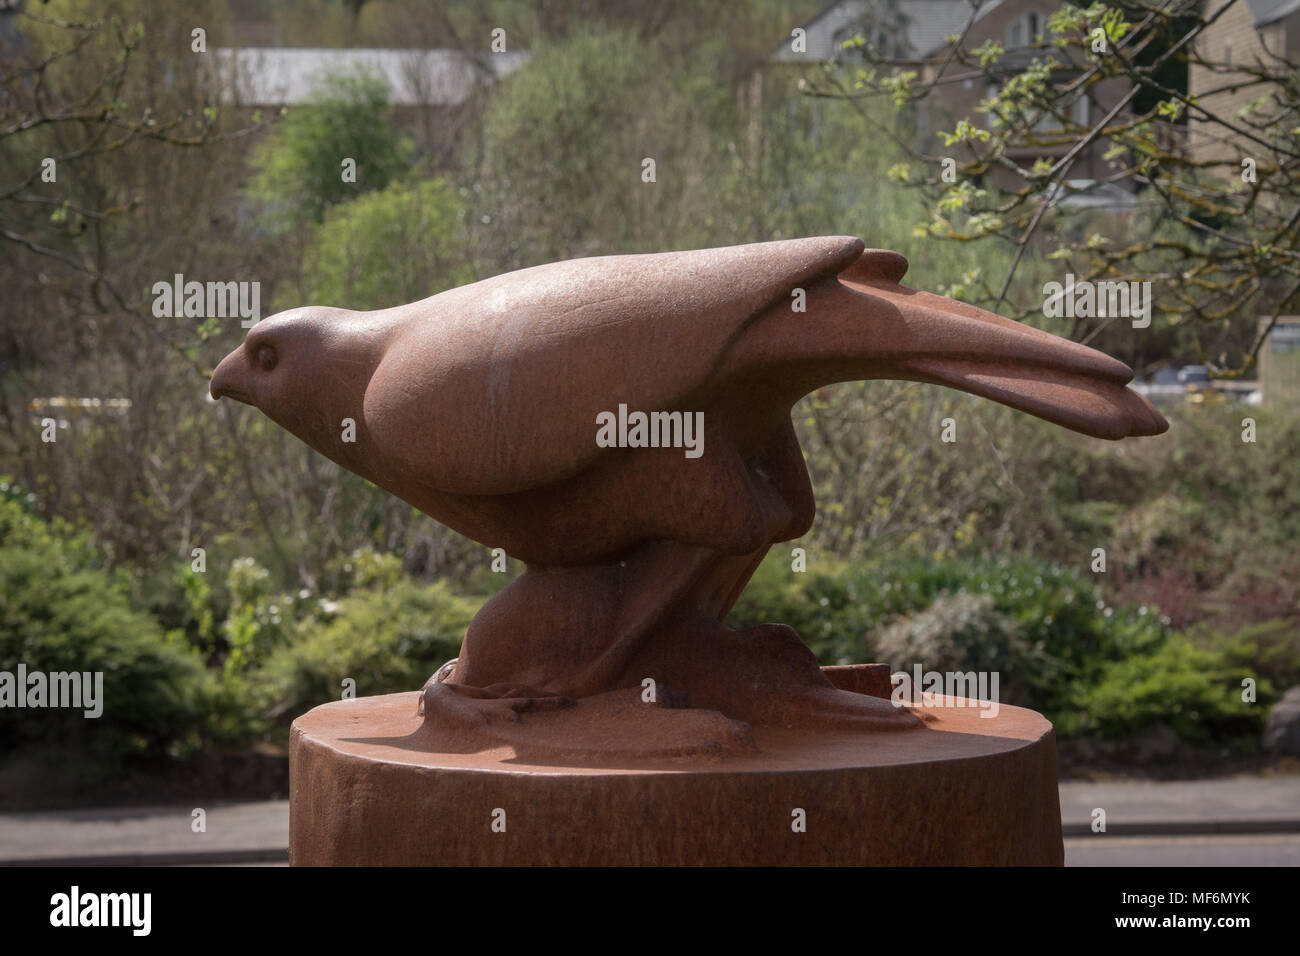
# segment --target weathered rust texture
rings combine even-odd
[[[995,718],[984,718],[977,707],[926,707],[924,725],[890,734],[756,729],[758,752],[709,763],[606,762],[572,767],[528,763],[508,748],[472,754],[430,754],[420,741],[421,719],[414,714],[415,692],[325,704],[295,721],[291,743],[290,853],[292,865],[1062,865],[1063,855],[1054,740],[1050,724],[1034,712],[1002,704]],[[795,808],[806,814],[806,833],[792,830]],[[494,811],[504,810],[505,832],[493,832]]]
[[[805,534],[815,515],[812,490],[789,415],[793,404],[809,391],[834,382],[887,377],[946,385],[1003,403],[1088,435],[1110,439],[1162,433],[1166,421],[1128,386],[1131,369],[1099,352],[958,302],[901,286],[907,260],[851,237],[825,237],[686,252],[573,260],[513,272],[391,309],[365,313],[311,306],[261,321],[214,372],[210,392],[253,404],[315,449],[458,531],[526,562],[528,569],[477,613],[448,680],[428,683],[421,699],[423,748],[462,753],[505,745],[576,760],[639,752],[645,757],[746,753],[756,746],[756,727],[907,732],[920,726],[910,711],[831,682],[793,631],[779,623],[735,632],[721,624],[770,546]],[[703,454],[692,458],[680,447],[598,447],[597,419],[622,408],[703,417]],[[637,693],[648,679],[661,691],[656,707],[639,706]],[[346,419],[355,422],[356,442],[341,440]],[[806,295],[806,312],[791,309],[797,293]]]

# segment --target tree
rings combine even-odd
[[[433,179],[394,184],[329,209],[306,254],[305,283],[308,298],[315,303],[358,309],[381,309],[421,299],[474,279],[465,252],[462,202],[446,180]]]
[[[735,149],[739,136],[739,119],[730,89],[716,81],[721,50],[705,44],[686,51],[666,50],[623,30],[584,29],[534,50],[527,64],[492,91],[484,114],[478,153],[468,165],[474,170],[474,222],[483,249],[481,256],[505,269],[581,256],[702,247],[749,231],[735,225],[748,211],[727,205],[746,169]]]
[[[310,105],[290,109],[272,137],[258,145],[252,164],[257,173],[250,186],[250,194],[273,211],[272,219],[281,231],[322,220],[329,206],[354,198],[360,193],[383,188],[410,168],[413,149],[410,139],[398,131],[389,103],[390,92],[386,80],[364,70],[356,73],[326,76],[314,90]]]
[[[129,0],[105,4],[71,0],[4,11],[5,64],[0,74],[0,264],[7,307],[0,318],[0,459],[36,494],[43,513],[86,521],[110,546],[113,561],[187,554],[194,535],[211,532],[211,518],[228,505],[236,515],[244,506],[214,481],[224,469],[216,418],[200,418],[206,377],[197,352],[204,338],[200,322],[153,315],[151,287],[177,273],[207,272],[203,278],[257,279],[256,265],[247,245],[232,239],[229,187],[242,160],[241,140],[260,126],[254,117],[222,109],[205,72],[205,55],[192,47],[191,22],[207,23],[214,43],[223,24],[216,4],[196,4],[185,19],[152,17],[150,5]],[[29,402],[51,396],[127,399],[130,412],[109,416],[101,405],[68,420],[56,443],[42,442]]]
[[[896,138],[911,158],[895,170],[899,180],[923,191],[930,202],[929,219],[918,227],[931,239],[1015,250],[1006,271],[981,277],[985,302],[1023,318],[1044,312],[1039,282],[1016,282],[1018,271],[1032,260],[1055,263],[1051,271],[1090,281],[1150,281],[1154,311],[1149,332],[1106,319],[1077,318],[1067,332],[1139,363],[1165,353],[1195,352],[1220,375],[1240,375],[1249,367],[1273,322],[1298,302],[1300,276],[1300,76],[1281,50],[1238,51],[1236,59],[1207,33],[1245,0],[1226,0],[1205,7],[1187,0],[1127,0],[1122,4],[1063,5],[1018,50],[991,38],[974,49],[957,36],[947,51],[925,60],[889,58],[863,39],[856,41],[865,62],[856,70],[826,69],[811,94],[860,107],[865,100],[886,96],[902,111],[935,111],[945,88],[959,79],[991,91],[974,113],[960,116],[920,145],[881,125],[875,131]],[[1075,192],[1071,173],[1088,150],[1103,150],[1107,170],[1098,180],[1134,187],[1146,209],[1118,220],[1070,210],[1063,200]],[[1111,104],[1083,119],[1082,101]],[[1196,89],[1174,86],[1190,65]],[[1040,156],[1028,166],[1019,157],[1037,149]],[[1260,331],[1257,313],[1271,318]]]

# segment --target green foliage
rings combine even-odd
[[[210,654],[215,650],[216,628],[216,620],[213,605],[212,590],[207,582],[206,573],[201,574],[184,567],[177,573],[195,629],[196,644],[204,652]]]
[[[189,754],[200,742],[205,711],[211,699],[211,685],[197,656],[164,633],[154,619],[129,607],[125,577],[104,571],[84,537],[63,538],[66,529],[52,529],[7,493],[0,500],[0,664],[0,669],[14,673],[21,662],[29,672],[103,672],[102,716],[88,720],[81,709],[10,710],[0,711],[0,750],[34,745],[77,753],[108,766],[127,756]]]
[[[1297,190],[1297,155],[1287,134],[1289,105],[1297,100],[1297,73],[1280,58],[1256,67],[1240,85],[1216,92],[1205,76],[1234,72],[1226,44],[1204,42],[1218,14],[1189,3],[1158,16],[1136,16],[1134,8],[1114,4],[1059,5],[1038,37],[1022,37],[1010,51],[992,40],[933,51],[944,64],[919,82],[909,65],[868,44],[857,44],[863,61],[853,70],[829,69],[810,86],[820,105],[837,99],[844,115],[862,114],[862,100],[893,102],[902,124],[919,123],[925,134],[904,145],[904,158],[935,169],[942,158],[956,179],[933,174],[898,180],[926,197],[928,209],[917,235],[980,246],[997,284],[975,300],[1024,320],[1040,313],[1044,245],[1057,245],[1062,270],[1088,281],[1150,281],[1156,312],[1152,326],[1135,333],[1123,323],[1076,323],[1068,332],[1140,368],[1152,359],[1200,360],[1223,374],[1245,374],[1254,360],[1260,316],[1289,314],[1296,296]],[[1142,185],[1140,202],[1122,214],[1069,208],[1059,202],[1078,180]],[[949,85],[959,78],[987,93],[977,104],[953,93]],[[950,184],[970,182],[984,188],[984,195],[954,196]],[[1206,148],[1207,143],[1249,143],[1243,151]],[[1091,222],[1089,242],[1066,236]],[[883,125],[872,119],[862,123],[863,134],[879,132]],[[1242,162],[1258,163],[1259,176],[1243,175]],[[1190,49],[1203,73],[1189,72]]]
[[[792,573],[788,549],[774,550],[764,558],[727,618],[728,627],[748,627],[766,623],[785,623],[795,629],[823,663],[840,663],[834,654],[842,635],[849,628],[861,628],[861,621],[852,619],[858,609],[852,605],[843,576],[844,566],[836,562],[830,569]]]
[[[629,32],[587,30],[555,46],[535,51],[527,64],[491,100],[482,122],[484,178],[501,190],[501,208],[495,212],[500,227],[535,246],[539,262],[566,257],[598,230],[609,235],[604,224],[636,217],[634,190],[639,183],[640,164],[650,144],[638,156],[634,141],[656,112],[645,111],[647,88],[652,85],[649,48]],[[658,155],[657,164],[666,167],[666,157]]]
[[[426,586],[406,579],[357,592],[340,599],[328,614],[310,619],[300,630],[295,641],[277,648],[251,680],[250,694],[258,713],[269,719],[297,716],[316,705],[341,698],[344,679],[354,679],[357,696],[418,689],[440,665],[458,654],[466,626],[479,605],[457,596],[442,581]]]
[[[917,664],[925,671],[954,672],[977,671],[999,674],[998,697],[1011,701],[1026,700],[1034,690],[1060,679],[1064,670],[1060,661],[1047,653],[1041,646],[1029,643],[1015,621],[997,609],[992,595],[963,593],[941,595],[927,608],[878,630],[873,637],[878,657],[891,664],[891,670],[912,673]]]
[[[1244,702],[1241,697],[1242,671],[1229,665],[1223,654],[1198,648],[1181,636],[1175,636],[1150,653],[1108,663],[1098,683],[1080,690],[1076,712],[1064,714],[1061,730],[1067,736],[1084,734],[1104,739],[1124,739],[1155,724],[1163,722],[1189,743],[1202,745],[1255,738],[1262,732],[1266,707]],[[1270,695],[1271,689],[1266,682],[1260,684],[1261,700]]]
[[[1095,581],[1077,572],[1034,559],[897,559],[854,568],[833,560],[804,574],[792,573],[785,557],[768,556],[727,621],[737,628],[780,619],[796,627],[824,664],[883,660],[895,670],[998,671],[1002,701],[1045,711],[1063,737],[1086,736],[1119,741],[1163,722],[1190,744],[1203,746],[1257,737],[1277,688],[1300,682],[1300,647],[1294,620],[1276,621],[1242,630],[1234,636],[1170,633],[1153,608],[1112,606],[1101,596]],[[1242,702],[1242,678],[1257,679],[1258,704]]]
[[[320,222],[329,206],[354,198],[360,193],[384,187],[410,167],[413,148],[408,136],[398,133],[389,104],[390,93],[385,79],[363,71],[350,75],[332,75],[324,78],[314,91],[312,104],[291,109],[273,135],[257,147],[251,163],[257,172],[250,186],[250,194],[270,208],[279,228],[292,228],[308,221]],[[356,160],[356,182],[344,182],[342,164],[345,159]]]
[[[1029,557],[993,560],[978,557],[936,562],[926,558],[901,558],[852,567],[836,562],[804,574],[793,574],[784,560],[769,556],[729,617],[729,625],[742,627],[779,619],[797,628],[824,665],[884,660],[895,669],[909,669],[919,662],[927,670],[999,670],[1003,697],[1009,703],[1043,709],[1051,715],[1069,709],[1075,689],[1098,680],[1107,662],[1145,654],[1161,646],[1166,632],[1153,609],[1110,606],[1100,595],[1095,582],[1074,571]]]
[[[237,675],[259,664],[273,648],[291,640],[295,626],[294,595],[273,595],[273,582],[269,571],[251,558],[239,558],[232,562],[227,579],[230,601],[229,614],[223,626],[230,651],[225,661],[225,671],[228,676]]]
[[[0,541],[7,547],[47,552],[59,556],[59,566],[68,569],[90,567],[101,561],[102,557],[94,547],[87,533],[60,519],[49,522],[42,520],[35,508],[37,503],[36,496],[4,476],[0,476]]]
[[[337,582],[336,591],[342,594],[357,590],[393,588],[405,578],[400,559],[395,555],[379,552],[369,548],[361,548],[332,560],[328,569],[333,579]]]
[[[8,743],[53,743],[110,765],[127,754],[191,752],[199,746],[260,740],[286,719],[340,696],[349,678],[364,696],[413,689],[459,650],[465,628],[481,602],[506,576],[488,575],[472,597],[444,583],[421,584],[407,577],[397,556],[363,548],[335,559],[328,572],[338,587],[331,598],[278,593],[268,572],[250,558],[233,561],[224,584],[230,611],[221,627],[229,643],[221,673],[204,671],[199,653],[129,606],[125,577],[100,571],[98,554],[85,537],[65,527],[55,530],[31,513],[28,497],[7,483],[0,487],[0,581],[8,598],[0,612],[0,660],[46,670],[104,670],[107,704],[99,723],[58,711],[3,728]],[[1155,609],[1111,605],[1101,594],[1097,577],[1030,557],[1012,559],[905,557],[851,564],[813,555],[808,573],[793,573],[785,550],[767,556],[727,622],[736,628],[777,620],[794,625],[824,663],[884,660],[895,670],[998,671],[1003,701],[1045,710],[1062,735],[1122,740],[1162,722],[1191,744],[1206,745],[1257,734],[1276,688],[1300,680],[1300,660],[1293,621],[1280,621],[1225,636],[1204,632],[1169,635]],[[215,602],[205,583],[179,583],[197,622],[212,616]],[[1257,678],[1260,707],[1240,703],[1241,679]]]
[[[1145,499],[1116,526],[1115,552],[1139,556],[1145,565],[1184,582],[1189,592],[1186,604],[1166,609],[1180,625],[1198,619],[1235,631],[1245,624],[1300,615],[1300,559],[1295,542],[1300,539],[1300,488],[1293,479],[1295,461],[1300,460],[1300,417],[1283,410],[1253,409],[1248,413],[1256,420],[1258,439],[1252,444],[1241,442],[1242,409],[1226,405],[1189,409],[1175,417],[1169,438],[1151,447],[1135,448]]]
[[[444,179],[429,179],[408,184],[397,183],[331,208],[316,233],[308,250],[305,272],[305,290],[310,301],[356,309],[379,309],[415,301],[475,279],[466,260],[462,202]]]
[[[604,29],[587,25],[559,40],[538,44],[524,67],[494,90],[482,120],[482,135],[474,157],[476,215],[486,254],[513,267],[583,255],[698,247],[733,239],[740,225],[729,200],[750,186],[736,146],[740,121],[729,89],[716,81],[731,57],[720,37],[677,51],[622,29]],[[655,182],[643,181],[643,160],[655,160]]]
[[[1265,681],[1271,688],[1284,690],[1300,684],[1300,618],[1287,618],[1248,625],[1230,636],[1195,627],[1188,635],[1196,646],[1221,652],[1242,677],[1254,677],[1261,683],[1259,698],[1262,703],[1268,703],[1268,696],[1261,688]]]
[[[902,383],[870,382],[825,389],[796,405],[795,419],[819,504],[818,519],[804,543],[811,552],[865,563],[881,552],[920,553],[939,558],[995,553],[1030,553],[1086,572],[1093,547],[1106,547],[1109,573],[1096,579],[1104,594],[1134,604],[1158,605],[1180,628],[1200,619],[1224,628],[1300,614],[1300,560],[1294,542],[1300,539],[1300,487],[1289,478],[1300,455],[1300,418],[1288,409],[1251,408],[1259,429],[1257,443],[1241,443],[1242,408],[1225,404],[1171,410],[1172,430],[1159,438],[1114,445],[1091,442],[1007,408],[945,390]],[[938,422],[950,415],[961,421],[958,446],[913,437],[934,434]]]
[[[219,579],[216,588],[211,582],[217,577],[192,571],[189,563],[181,561],[154,569],[138,570],[131,578],[131,604],[154,618],[165,631],[188,644],[210,665],[226,650],[221,625],[226,617],[226,607]]]

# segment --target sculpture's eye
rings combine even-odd
[[[277,356],[273,347],[264,344],[257,349],[256,356],[257,365],[264,371],[270,371],[275,367],[277,360]]]

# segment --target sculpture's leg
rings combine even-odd
[[[643,544],[619,560],[596,566],[555,568],[531,567],[483,606],[470,625],[448,684],[475,688],[526,689],[539,696],[555,695],[582,697],[625,686],[621,678],[629,662],[647,640],[660,632],[665,614],[706,573],[716,553],[663,540]]]
[[[665,542],[651,542],[608,565],[561,569],[532,567],[482,608],[468,630],[455,666],[445,682],[427,684],[421,700],[423,746],[446,752],[472,752],[501,747],[551,760],[588,759],[709,757],[750,752],[754,748],[749,726],[714,710],[673,709],[666,700],[644,698],[629,660],[674,625],[663,617],[673,601],[686,593],[715,556],[703,550]]]
[[[530,710],[565,706],[573,700],[623,688],[641,688],[652,679],[658,701],[668,707],[717,710],[733,719],[788,727],[903,728],[916,725],[910,713],[883,700],[837,689],[823,676],[815,657],[792,628],[774,624],[743,630],[730,629],[721,623],[768,548],[747,555],[727,555],[674,542],[658,541],[645,544],[615,563],[585,568],[531,568],[482,607],[469,628],[458,661],[444,685],[426,687],[426,695],[516,699]]]

